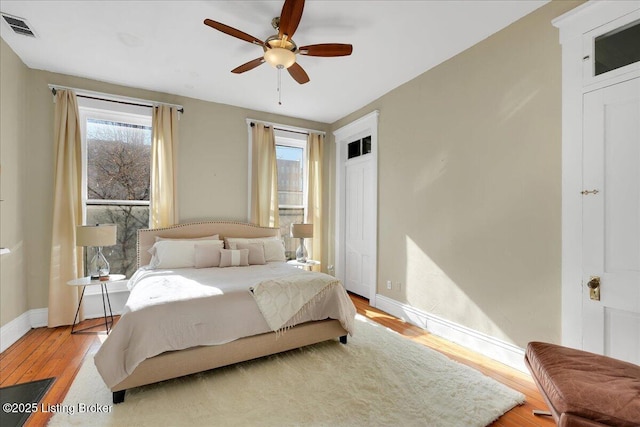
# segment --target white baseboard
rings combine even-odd
[[[0,352],[4,352],[9,347],[19,340],[23,336],[32,328],[46,326],[47,322],[48,312],[48,308],[42,308],[40,309],[33,309],[26,312],[6,324],[0,328]]]
[[[524,363],[524,349],[461,325],[438,317],[411,306],[381,295],[377,293],[375,302],[377,308],[450,341],[461,345],[522,372],[529,373]]]
[[[48,308],[42,308],[38,309],[34,309],[27,311],[31,328],[45,327],[48,323]]]
[[[0,328],[0,352],[3,352],[18,340],[32,328],[30,318],[30,312],[28,311],[9,322]]]
[[[48,308],[41,308],[27,311],[0,328],[0,353],[4,351],[16,342],[30,330],[33,328],[43,327],[47,326],[48,320]],[[102,302],[102,298],[100,292],[86,292],[83,300],[85,319],[99,318],[104,316],[104,312]],[[128,290],[109,291],[109,297],[113,314],[117,315],[121,314],[129,294]]]

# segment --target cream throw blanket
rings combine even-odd
[[[296,324],[295,319],[301,316],[309,305],[319,298],[332,287],[340,285],[340,281],[329,275],[317,272],[302,272],[274,279],[264,280],[250,290],[259,308],[272,331],[279,332],[287,323]]]

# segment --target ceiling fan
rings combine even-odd
[[[262,47],[264,52],[262,56],[239,66],[230,72],[239,74],[253,69],[265,62],[280,70],[286,68],[295,81],[301,84],[305,84],[310,80],[306,72],[296,61],[296,54],[309,56],[326,57],[349,56],[352,52],[353,48],[351,44],[326,43],[298,47],[292,38],[300,22],[304,6],[304,0],[285,0],[280,16],[273,18],[271,23],[277,33],[262,41],[257,38],[232,27],[206,18],[204,24],[224,33],[237,38]]]

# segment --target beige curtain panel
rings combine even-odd
[[[307,142],[308,159],[307,170],[308,175],[307,184],[307,208],[306,223],[313,224],[312,254],[314,259],[320,261],[324,267],[322,247],[323,227],[322,209],[323,177],[322,162],[323,164],[323,155],[324,135],[312,133],[310,133]]]
[[[80,287],[67,285],[67,282],[82,276],[82,250],[77,248],[75,240],[76,225],[82,224],[81,174],[82,170],[80,126],[77,101],[75,93],[69,90],[57,90],[55,104],[54,141],[55,149],[52,238],[49,285],[48,326],[72,325],[80,296]]]
[[[178,113],[177,108],[166,105],[162,105],[153,108],[152,117],[151,189],[150,206],[150,228],[160,228],[173,225],[178,223],[177,182],[176,178],[178,135]]]
[[[266,127],[264,124],[256,123],[252,126],[252,147],[251,200],[251,209],[250,222],[260,226],[275,227],[279,227],[277,167],[275,140],[274,132],[272,127]]]

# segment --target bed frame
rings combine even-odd
[[[307,322],[288,329],[286,333],[278,336],[273,332],[242,338],[223,345],[207,346],[200,346],[178,351],[170,351],[145,360],[125,379],[111,388],[114,404],[124,402],[126,390],[131,388],[154,383],[241,362],[337,338],[345,345],[347,341],[347,333],[338,320],[329,319],[315,322]],[[246,223],[232,222],[209,221],[185,224],[181,224],[161,229],[138,229],[137,254],[138,267],[149,264],[151,256],[148,252],[155,242],[155,237],[176,238],[194,238],[218,234],[221,239],[225,237],[242,237],[247,238],[280,236],[279,229],[275,228],[261,227]]]

